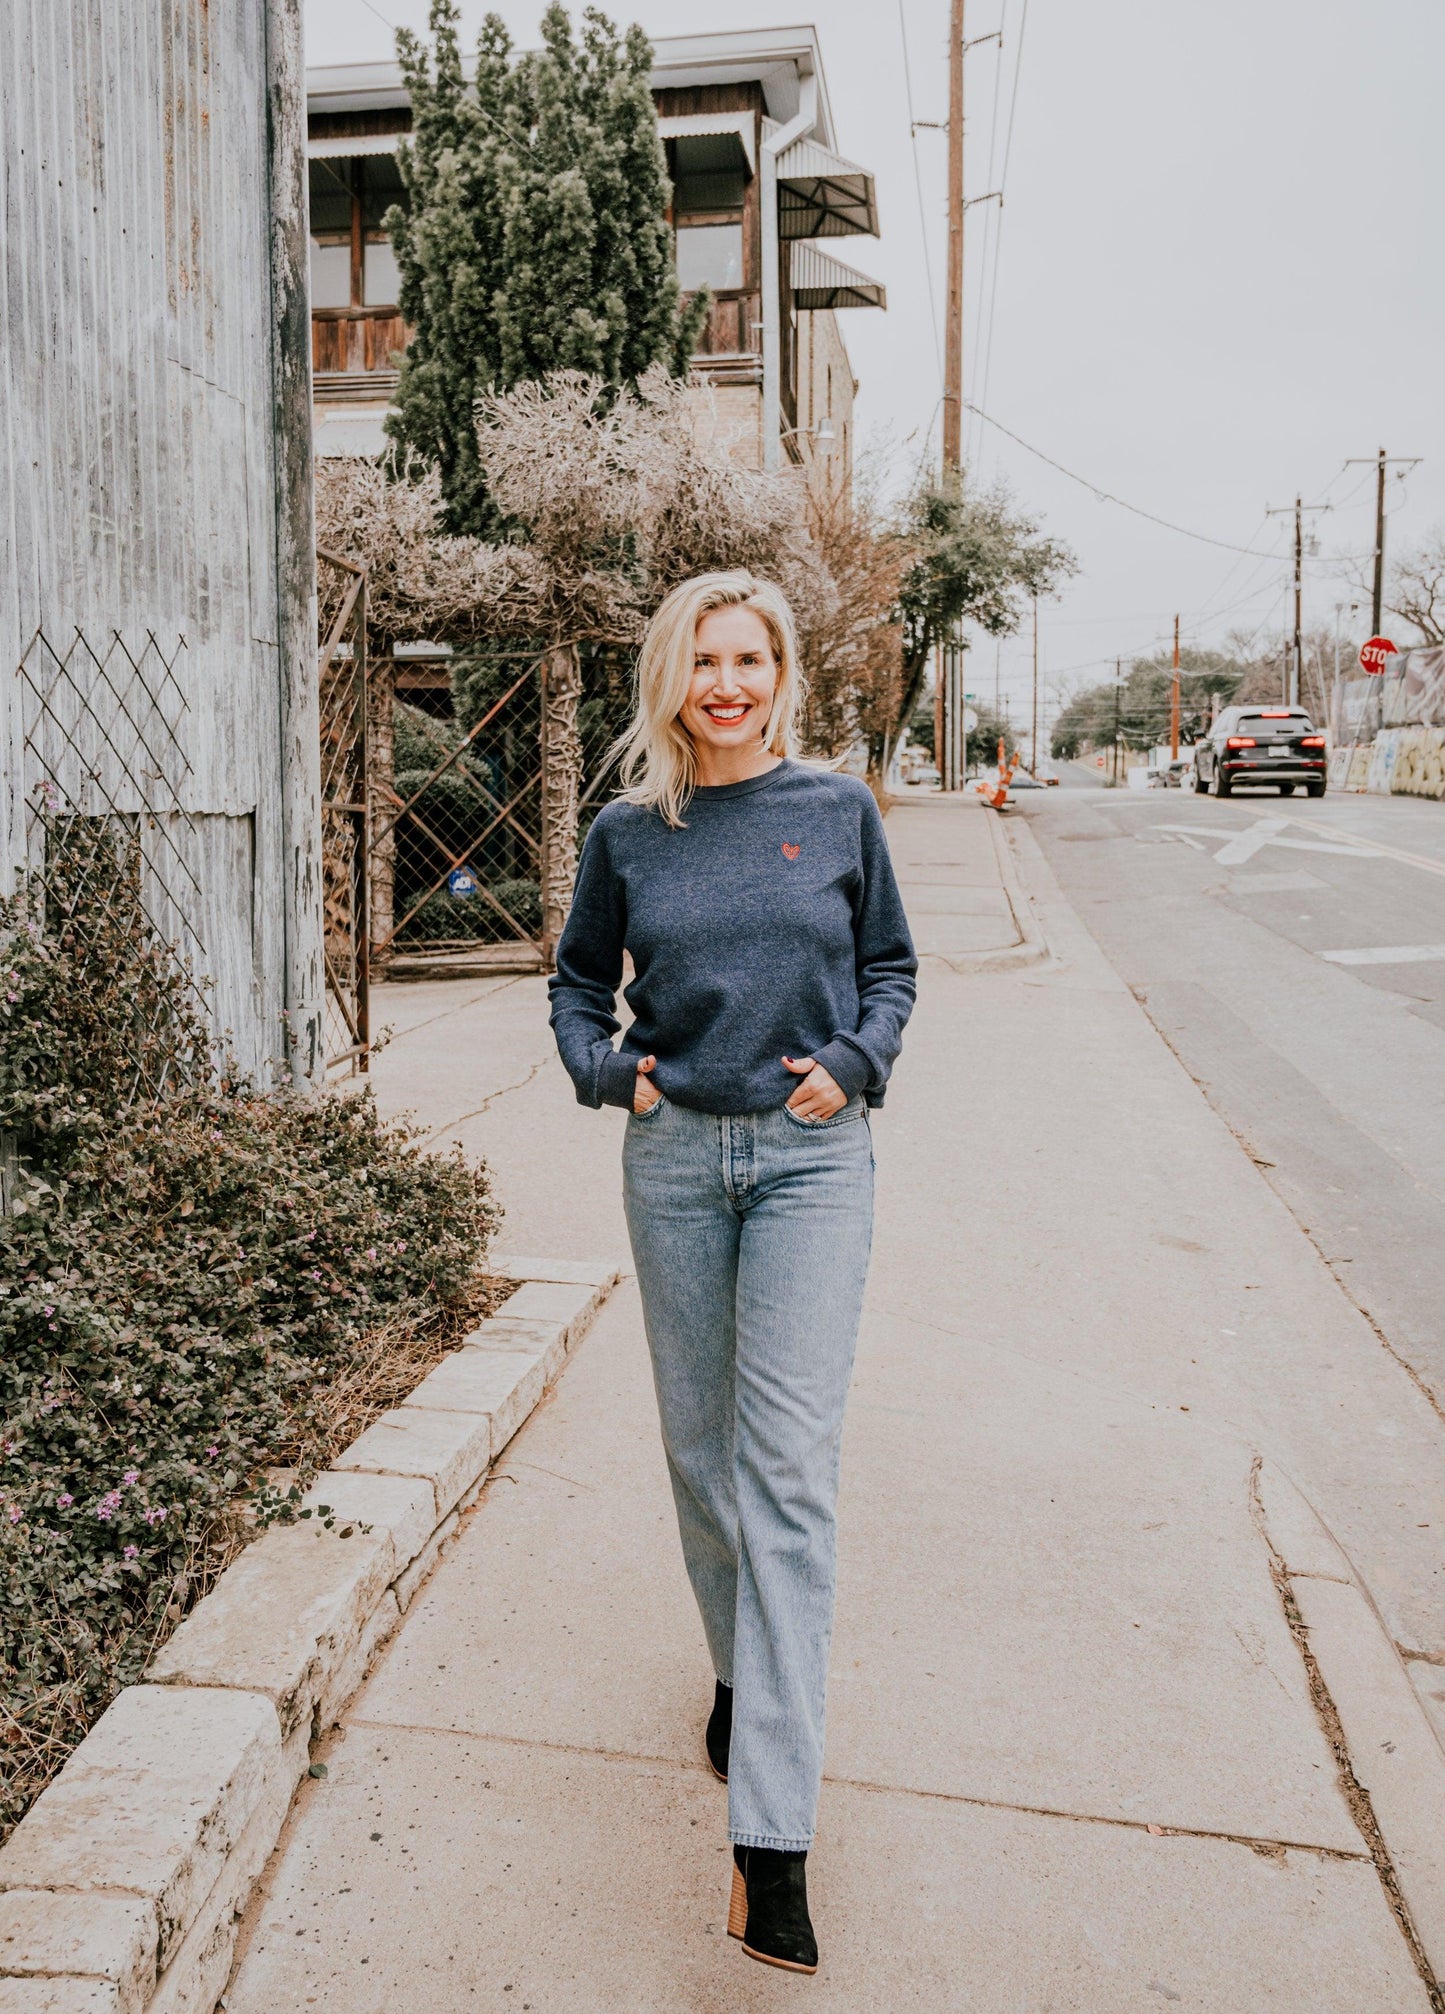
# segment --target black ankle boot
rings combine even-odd
[[[732,1718],[732,1688],[718,1680],[715,1684],[715,1702],[706,1727],[705,1742],[708,1761],[716,1776],[722,1781],[727,1782]]]
[[[807,1907],[805,1862],[806,1852],[734,1847],[733,1889],[728,1925],[728,1934],[741,1939],[746,1955],[773,1966],[805,1974],[816,1973],[819,1955]]]

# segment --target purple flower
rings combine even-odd
[[[218,1455],[219,1449],[217,1445],[209,1445],[206,1450],[207,1457],[213,1458]]]
[[[12,1525],[20,1523],[22,1516],[22,1511],[18,1505],[11,1505],[9,1508],[9,1520]]]
[[[125,1486],[133,1486],[139,1479],[139,1471],[133,1469],[125,1472],[123,1476],[122,1481]]]
[[[45,1305],[43,1308],[43,1314],[48,1318],[54,1315],[55,1310],[53,1305]]]
[[[129,1560],[136,1559],[139,1555],[139,1547],[133,1544],[129,1544],[123,1550],[123,1557]]]
[[[168,1512],[165,1506],[157,1506],[147,1510],[144,1514],[144,1520],[148,1526],[154,1526],[163,1523],[166,1519]]]
[[[62,1492],[56,1500],[57,1507],[63,1509],[70,1507],[74,1503],[74,1498],[72,1494],[68,1492]]]
[[[95,1514],[100,1521],[109,1521],[121,1505],[122,1498],[120,1490],[111,1490],[105,1494],[97,1505]]]

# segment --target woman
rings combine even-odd
[[[581,1103],[625,1106],[624,1195],[683,1550],[716,1672],[705,1750],[727,1784],[735,1867],[729,1929],[750,1956],[798,1972],[817,1970],[804,1880],[822,1769],[826,1668],[833,1613],[839,1444],[871,1239],[873,1165],[867,1108],[879,1105],[914,1000],[916,961],[876,805],[863,782],[795,759],[801,686],[790,610],[777,587],[744,573],[709,573],[676,587],[651,621],[639,659],[636,716],[624,743],[624,795],[601,812],[589,832],[551,986],[553,1030]],[[635,1019],[614,1050],[624,951],[636,967],[625,997]]]

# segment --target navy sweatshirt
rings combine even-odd
[[[814,1056],[847,1094],[879,1106],[913,1004],[917,963],[876,801],[860,779],[785,760],[770,771],[740,783],[694,790],[676,830],[655,812],[620,801],[607,805],[589,831],[551,985],[551,1027],[582,1104],[633,1107],[638,1059],[655,1054],[654,1084],[674,1103],[713,1113],[738,1114],[781,1107],[802,1080],[785,1070],[780,1057]],[[618,1051],[612,1047],[625,950],[637,973],[624,995],[635,1018]]]

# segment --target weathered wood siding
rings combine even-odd
[[[175,933],[210,974],[214,1019],[252,1070],[283,1053],[286,1015],[296,1035],[292,1065],[314,1056],[320,986],[320,896],[304,173],[304,94],[296,0],[216,7],[203,0],[12,0],[0,13],[0,148],[3,152],[3,412],[0,416],[0,875],[7,886],[36,847],[35,795],[48,773],[75,809],[134,820]]]

